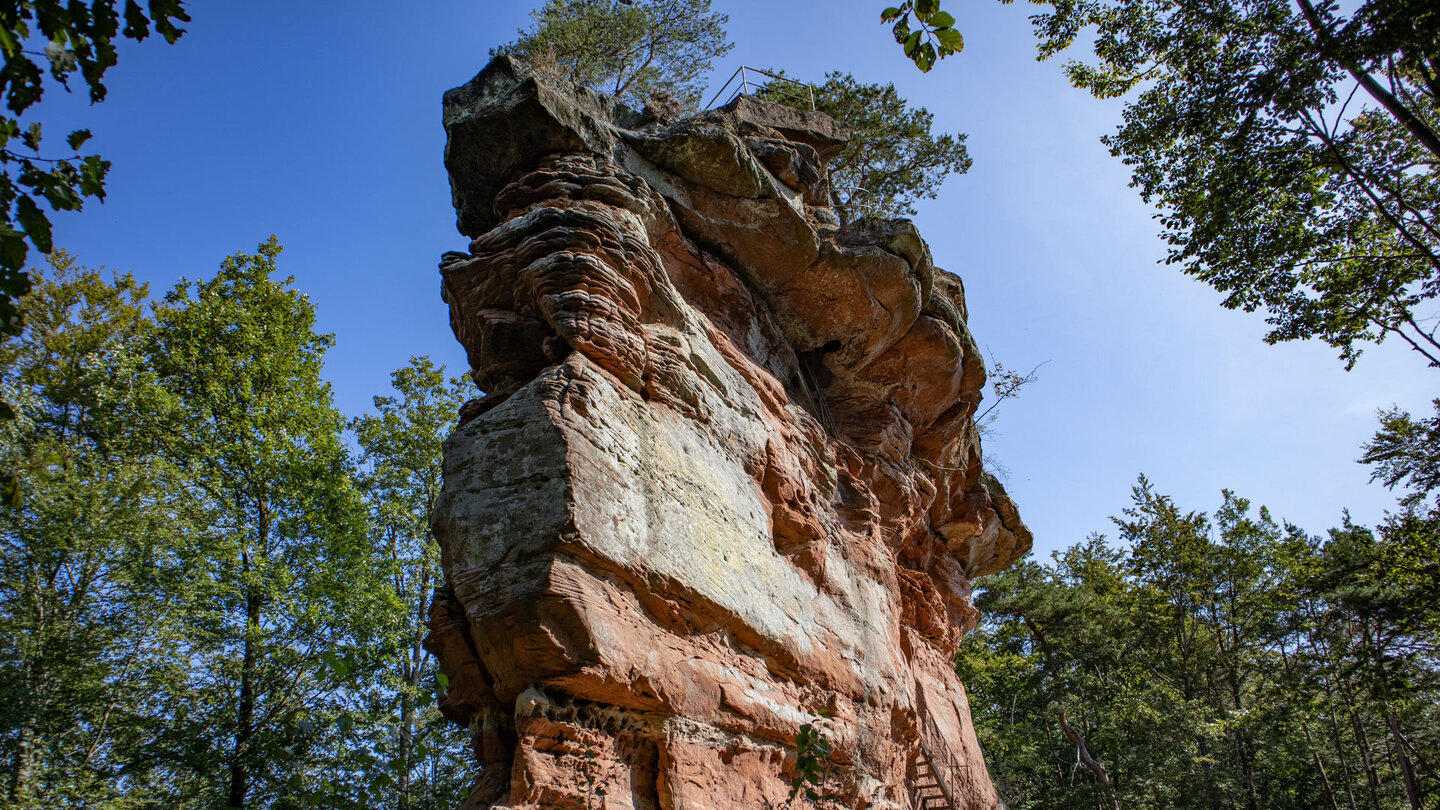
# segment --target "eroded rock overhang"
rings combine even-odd
[[[601,779],[608,807],[739,808],[783,800],[793,774],[795,732],[818,714],[833,716],[835,790],[850,806],[915,807],[920,759],[955,764],[949,791],[968,807],[991,807],[995,801],[951,664],[958,638],[975,623],[968,580],[1008,565],[1030,548],[1029,533],[1000,483],[986,472],[973,420],[986,372],[968,326],[962,281],[934,265],[928,247],[909,221],[864,219],[842,226],[831,207],[825,164],[850,134],[831,119],[742,96],[727,107],[675,122],[654,121],[594,92],[527,72],[503,57],[445,97],[446,155],[460,231],[472,239],[468,252],[446,254],[440,269],[453,327],[484,397],[468,405],[446,451],[446,484],[433,523],[443,550],[447,586],[437,593],[430,644],[452,684],[442,703],[448,716],[471,727],[483,773],[469,806],[570,807]]]

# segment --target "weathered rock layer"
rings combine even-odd
[[[968,580],[1007,565],[1029,547],[1029,535],[999,483],[985,473],[972,420],[986,372],[968,328],[961,280],[933,266],[927,246],[909,222],[865,220],[842,227],[829,207],[825,161],[848,138],[846,128],[827,118],[743,97],[725,108],[670,124],[652,121],[588,90],[527,74],[503,57],[445,97],[446,155],[461,232],[472,238],[469,253],[448,253],[440,266],[452,324],[485,397],[468,404],[446,450],[445,488],[433,519],[447,577],[434,602],[429,643],[449,681],[441,705],[447,716],[471,729],[482,776],[466,807],[751,808],[783,804],[795,775],[797,731],[821,715],[834,748],[821,789],[844,807],[913,808],[934,771],[957,808],[996,805],[951,662],[960,635],[975,624]]]

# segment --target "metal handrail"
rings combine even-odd
[[[835,203],[835,207],[857,210],[864,216],[871,217],[878,217],[878,203],[872,202],[863,202],[856,198],[860,196],[874,196],[872,191],[863,187],[836,187],[835,192],[849,192],[849,197],[844,203]]]
[[[927,766],[950,809],[959,810],[960,805],[957,804],[948,779],[961,767],[968,769],[969,765],[957,766],[947,758],[945,765],[948,773],[942,773],[924,740],[923,736],[918,740],[920,756]]]
[[[805,91],[810,110],[816,110],[813,86],[797,80],[759,69],[742,65],[737,70],[717,92],[705,109],[712,109],[716,106],[715,102],[739,79],[736,89],[726,98],[724,103],[728,104],[740,95],[752,95],[751,87],[758,91],[767,87],[774,82],[780,82],[795,86]],[[754,82],[748,77],[751,72],[768,78],[768,81]]]
[[[802,358],[798,363],[800,370],[801,381],[812,401],[819,421],[832,438],[839,438],[838,430],[833,415],[815,374],[808,361]]]

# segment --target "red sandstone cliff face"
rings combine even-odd
[[[834,749],[824,790],[843,808],[918,808],[921,794],[948,792],[956,807],[991,808],[997,803],[971,727],[964,691],[951,666],[956,643],[975,622],[968,579],[1004,567],[1028,549],[1031,537],[999,483],[985,473],[972,421],[986,372],[968,328],[961,279],[934,267],[927,246],[909,222],[865,220],[842,228],[828,207],[824,161],[848,134],[829,118],[743,98],[724,109],[669,125],[655,123],[586,90],[527,75],[503,58],[445,98],[447,156],[461,232],[473,238],[469,254],[448,253],[440,266],[453,327],[485,397],[468,405],[446,451],[446,484],[433,523],[444,552],[446,586],[437,593],[429,642],[450,682],[441,704],[447,716],[471,729],[482,776],[465,807],[754,808],[783,805],[795,771],[797,730],[826,714]]]

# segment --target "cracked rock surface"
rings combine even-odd
[[[669,124],[653,121],[587,89],[535,75],[502,57],[445,97],[446,155],[460,231],[472,240],[468,253],[447,253],[440,267],[453,328],[484,397],[467,404],[446,449],[444,492],[432,518],[443,553],[445,584],[435,595],[428,642],[448,680],[442,711],[470,729],[481,775],[466,808],[756,808],[784,803],[795,771],[798,728],[824,714],[834,751],[824,789],[844,808],[918,808],[922,771],[935,768],[958,809],[997,805],[951,662],[959,639],[976,622],[969,579],[1004,568],[1030,548],[1030,535],[1000,483],[985,472],[973,419],[986,371],[968,327],[962,281],[938,267],[911,222],[867,219],[844,225],[830,207],[825,162],[849,136],[842,123],[743,96],[724,108]]]

